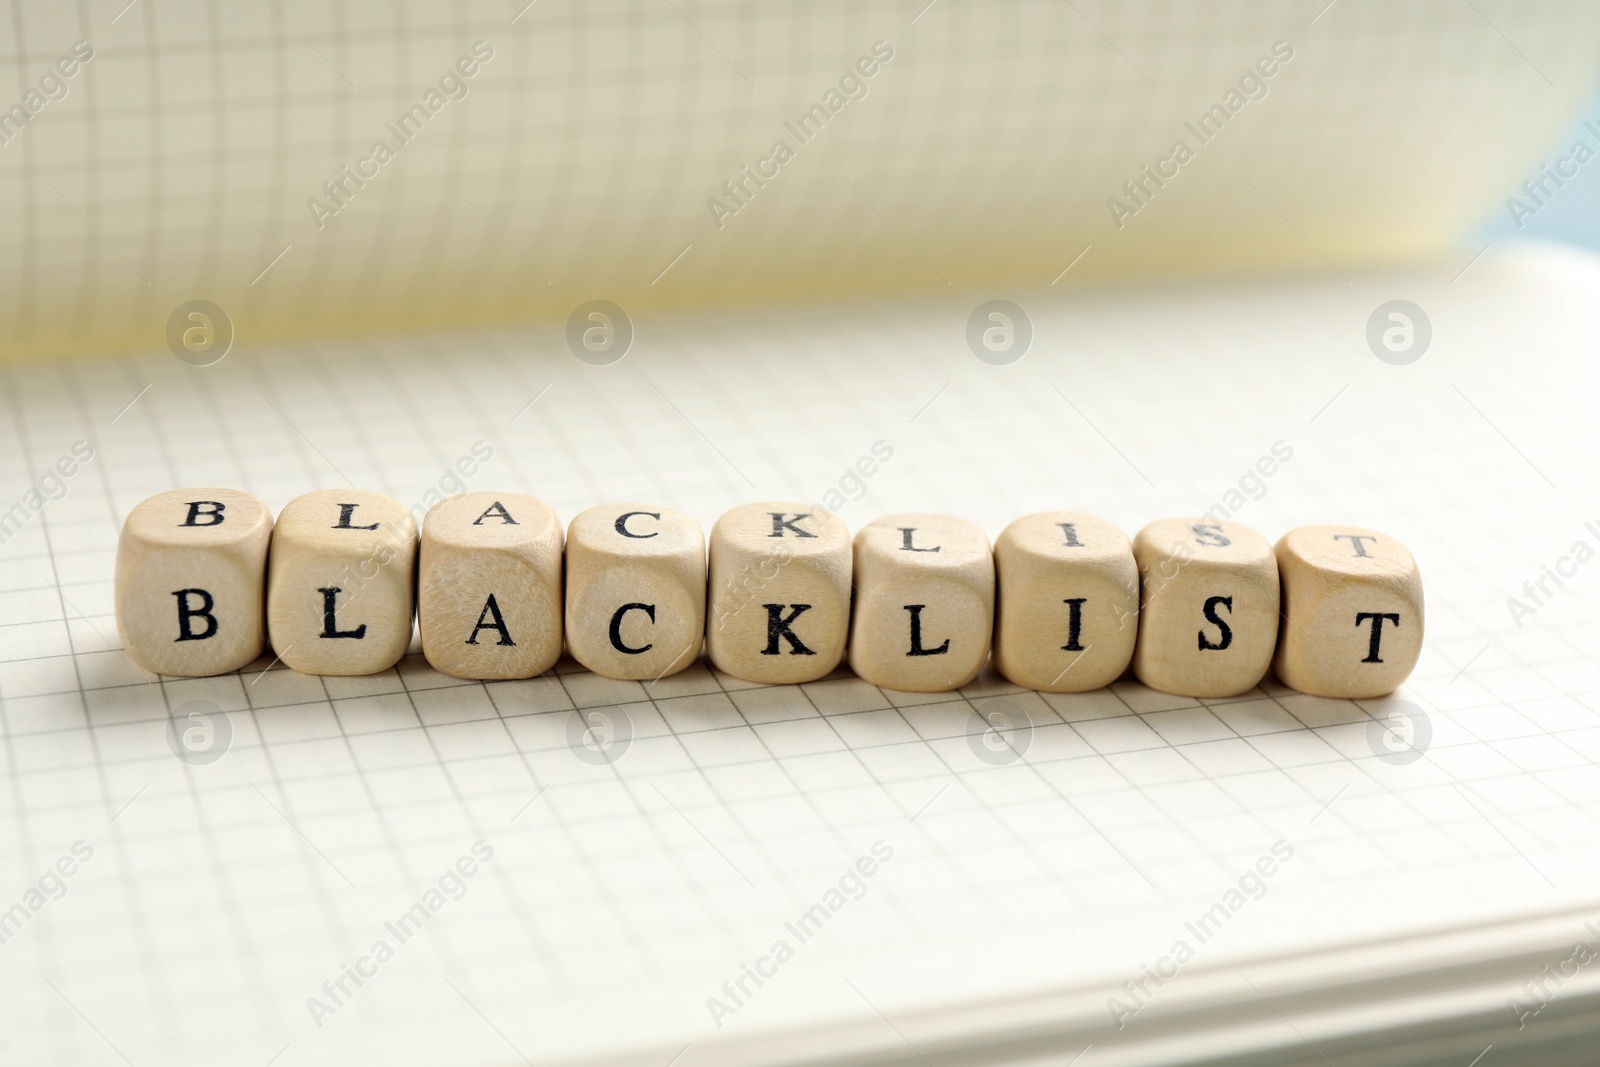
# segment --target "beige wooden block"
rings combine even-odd
[[[1046,692],[1082,692],[1106,686],[1123,675],[1132,660],[1138,634],[1139,578],[1129,538],[1118,526],[1093,516],[1070,512],[1049,512],[1026,516],[1010,524],[995,542],[994,553],[998,587],[994,656],[998,671],[1015,684]]]
[[[468,493],[437,503],[425,516],[420,539],[417,610],[423,652],[431,666],[454,677],[480,680],[529,678],[553,667],[562,651],[563,532],[555,512],[542,502],[522,494],[485,491]]]
[[[287,666],[303,673],[329,675],[366,675],[389,669],[405,654],[411,638],[417,549],[417,527],[409,511],[394,499],[369,491],[341,489],[316,491],[294,499],[283,509],[273,533],[269,562],[267,614],[273,649]]]
[[[1154,689],[1191,697],[1222,697],[1247,692],[1261,681],[1272,660],[1278,628],[1279,602],[1278,574],[1272,547],[1260,534],[1238,523],[1205,519],[1168,519],[1149,524],[1135,537],[1133,551],[1141,574],[1142,604],[1133,668],[1140,681]]]
[[[1424,633],[1423,592],[1417,564],[1405,547],[1390,537],[1364,528],[1342,526],[1309,526],[1293,530],[1279,540],[1275,551],[1282,584],[1283,610],[1274,669],[1284,684],[1310,695],[1356,699],[1378,697],[1392,692],[1411,673],[1420,656]]]
[[[705,635],[707,566],[704,536],[698,524],[684,513],[656,505],[625,503],[590,508],[574,518],[568,530],[566,620],[568,649],[577,661],[605,678],[652,680],[684,670],[696,661]]]
[[[147,670],[166,675],[196,677],[227,673],[251,663],[265,648],[264,588],[273,518],[263,502],[250,494],[231,488],[178,489],[147,498],[130,511],[121,530],[115,569],[115,604],[118,630],[130,658]]]
[[[902,514],[876,520],[859,531],[854,539],[855,594],[849,649],[850,667],[863,679],[881,687],[909,692],[940,692],[956,689],[974,679],[988,659],[994,619],[995,569],[988,539],[978,527],[958,517],[932,514]]]
[[[778,684],[812,681],[830,673],[844,656],[849,623],[852,563],[849,532],[841,521],[808,505],[786,502],[764,502],[739,506],[722,515],[713,527],[709,543],[709,589],[706,645],[709,657],[720,671],[748,681]]]

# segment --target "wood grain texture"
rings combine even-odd
[[[746,681],[779,684],[813,681],[830,673],[844,657],[850,617],[852,562],[850,534],[842,522],[803,503],[764,502],[739,506],[720,516],[710,535],[707,651],[715,667]]]
[[[529,678],[552,668],[559,658],[563,643],[563,531],[555,512],[541,501],[520,493],[469,492],[434,505],[425,516],[420,538],[417,607],[422,649],[430,665],[457,678],[484,680]]]
[[[226,673],[247,665],[261,653],[266,643],[264,592],[273,519],[265,504],[250,494],[229,488],[178,489],[147,498],[128,513],[119,540],[115,571],[116,625],[129,657],[148,670],[165,675],[199,677]]]
[[[1126,672],[1135,650],[1139,612],[1139,578],[1130,540],[1120,528],[1102,519],[1074,512],[1046,512],[1023,517],[1010,524],[995,541],[994,552],[997,581],[997,619],[994,642],[995,667],[1013,683],[1044,692],[1083,692],[1108,685]]]
[[[615,679],[652,680],[681,671],[696,662],[705,635],[707,566],[704,536],[698,524],[684,513],[657,505],[626,503],[589,508],[573,519],[568,532],[566,554],[566,625],[568,649],[578,662],[598,674]]]
[[[860,529],[854,540],[855,592],[849,648],[849,664],[858,676],[880,687],[911,692],[941,692],[956,689],[974,679],[988,659],[993,627],[995,570],[988,538],[976,525],[951,515],[903,514],[881,518]]]
[[[1261,535],[1239,523],[1205,519],[1167,519],[1149,524],[1135,537],[1133,551],[1140,571],[1142,604],[1133,667],[1138,680],[1155,689],[1190,697],[1223,697],[1247,692],[1260,682],[1271,663],[1278,631],[1279,583],[1273,548]]]
[[[315,491],[296,498],[284,508],[273,531],[268,570],[267,614],[273,649],[287,666],[302,673],[326,675],[361,675],[377,673],[394,666],[405,653],[411,639],[417,548],[417,526],[409,511],[399,502],[378,493],[349,489]]]
[[[1275,552],[1282,583],[1283,611],[1274,669],[1284,684],[1310,695],[1352,699],[1372,698],[1390,693],[1408,677],[1420,657],[1424,633],[1424,608],[1420,571],[1409,551],[1395,539],[1371,530],[1348,526],[1309,526],[1292,530],[1278,541]]]

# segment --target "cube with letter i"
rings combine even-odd
[[[940,692],[956,689],[975,679],[989,655],[993,623],[995,572],[989,543],[982,530],[966,520],[947,515],[909,514],[882,518],[859,530],[854,543],[856,592],[850,640],[850,666],[861,678],[885,688],[915,692]]]
[[[1235,522],[1203,519],[1166,519],[1149,524],[1135,537],[1133,551],[1140,571],[1142,604],[1132,668],[1141,682],[1160,691],[1191,697],[1223,697],[1245,693],[1260,683],[1271,663],[1278,633],[1279,579],[1272,545],[1253,530]]]
[[[739,506],[722,515],[712,529],[708,550],[709,584],[706,643],[709,657],[718,669],[743,680],[772,684],[797,683],[823,678],[844,658],[850,615],[852,563],[850,536],[842,521],[812,506],[786,502],[766,502]]]
[[[160,674],[194,677],[227,673],[251,663],[265,648],[264,587],[273,518],[266,506],[253,495],[233,489],[179,489],[155,495],[137,505],[128,515],[120,535],[115,572],[116,624],[129,656],[142,667]]]
[[[1013,683],[1046,692],[1082,692],[1109,685],[1125,672],[1133,656],[1139,618],[1139,577],[1130,542],[1123,530],[1100,518],[1069,512],[1050,512],[1027,516],[1011,523],[994,543],[998,598],[994,653],[997,669]]]
[[[684,670],[696,661],[704,640],[706,611],[706,564],[704,536],[697,522],[683,513],[657,505],[630,503],[592,507],[575,517],[568,530],[566,557],[566,626],[568,646],[575,660],[602,676],[619,679],[652,680]]]
[[[1283,616],[1274,667],[1280,679],[1292,688],[1311,695],[1359,699],[1390,694],[1410,673],[1420,657],[1424,629],[1422,586],[1417,564],[1407,549],[1391,537],[1358,527],[1312,526],[1292,530],[1277,542],[1276,556],[1282,580]]]
[[[319,490],[293,499],[282,511],[272,536],[267,593],[267,614],[273,649],[287,666],[303,673],[340,676],[375,674],[394,666],[407,651],[412,632],[417,546],[417,525],[406,507],[392,498],[366,490]]]
[[[418,576],[418,616],[423,651],[430,664],[446,674],[465,679],[525,679],[552,668],[562,651],[562,526],[551,508],[534,498],[516,493],[473,492],[438,503],[427,514],[422,528]]]

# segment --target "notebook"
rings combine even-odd
[[[24,1063],[1032,1064],[1580,1062],[1594,1017],[1600,919],[1592,863],[1600,798],[1594,445],[1586,438],[1600,262],[1559,247],[1451,243],[1521,162],[1571,117],[1593,15],[1574,6],[1445,8],[1078,5],[584,5],[184,9],[137,2],[119,11],[22,6],[10,63],[38,77],[82,37],[96,53],[0,152],[0,182],[26,210],[5,234],[13,355],[0,372],[0,720],[3,724],[0,1049]],[[300,677],[269,657],[221,679],[150,678],[122,655],[112,613],[112,563],[120,520],[143,497],[178,485],[234,485],[280,507],[309,489],[360,485],[419,507],[471,487],[533,493],[566,518],[604,500],[657,500],[709,523],[744,500],[826,501],[850,527],[899,510],[951,511],[995,534],[1020,514],[1070,506],[1135,529],[1160,516],[1222,512],[1274,538],[1297,524],[1357,519],[1407,543],[1423,570],[1430,630],[1418,671],[1393,698],[1349,703],[1264,686],[1228,701],[1173,698],[1127,680],[1087,695],[1038,695],[988,673],[956,694],[888,693],[843,672],[804,687],[751,686],[699,664],[651,683],[606,681],[569,662],[531,681],[467,683],[434,673],[417,652],[374,678]],[[881,39],[896,49],[810,146],[718,228],[696,213]],[[1117,229],[1105,204],[1282,39],[1296,50],[1214,139]],[[468,85],[315,236],[300,203],[449,70]],[[574,359],[565,313],[596,296],[629,309],[632,343],[614,362]],[[220,359],[174,359],[168,312],[190,298],[223,306],[234,335]],[[983,360],[966,340],[973,309],[1001,297],[1023,311],[1031,341],[1013,362]],[[1252,264],[1282,269],[1275,281],[1192,277]],[[1231,246],[1187,264],[1175,249],[1224,237]],[[495,58],[454,67],[495,24]],[[1373,142],[1416,146],[1371,170]],[[1329,120],[1281,133],[1319,99]],[[1481,139],[1440,122],[1471,112]]]

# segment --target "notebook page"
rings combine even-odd
[[[1023,296],[1036,340],[1010,367],[978,362],[962,336],[974,298],[641,321],[633,351],[605,368],[575,361],[556,327],[240,348],[204,369],[159,354],[5,367],[0,499],[28,513],[0,548],[0,711],[5,717],[0,972],[10,1053],[34,1063],[641,1062],[782,1062],[801,1047],[764,1038],[801,1029],[817,1058],[896,1038],[893,1023],[1067,987],[1107,1008],[1080,1037],[1105,1052],[1205,970],[1409,935],[1569,913],[1592,904],[1597,790],[1595,587],[1583,566],[1534,604],[1522,587],[1593,539],[1594,446],[1570,433],[1588,403],[1600,265],[1573,252],[1492,250],[1465,270],[1253,286]],[[1418,755],[1386,738],[1391,704],[1313,699],[1274,685],[1224,702],[1168,697],[1127,681],[1089,695],[1039,696],[987,675],[959,694],[888,694],[844,673],[803,687],[754,687],[697,666],[652,684],[606,681],[572,666],[526,682],[462,683],[432,672],[414,651],[398,669],[369,679],[302,677],[266,660],[226,678],[152,681],[121,656],[112,615],[112,560],[121,517],[143,496],[177,485],[238,485],[277,508],[308,489],[358,484],[420,505],[460,484],[536,493],[564,517],[608,499],[656,499],[709,523],[738,501],[845,495],[839,514],[852,527],[893,510],[951,510],[997,534],[1012,517],[1065,505],[1108,517],[1131,532],[1153,518],[1222,506],[1272,539],[1293,525],[1355,517],[1406,542],[1422,566],[1430,616],[1423,662],[1402,691]],[[1373,309],[1402,295],[1427,310],[1434,340],[1422,359],[1401,368],[1378,361],[1364,336]],[[1114,999],[1182,940],[1195,956],[1118,1030]],[[59,484],[42,475],[82,440],[94,453]],[[168,727],[215,731],[185,748]],[[1248,477],[1279,446],[1271,477]]]

